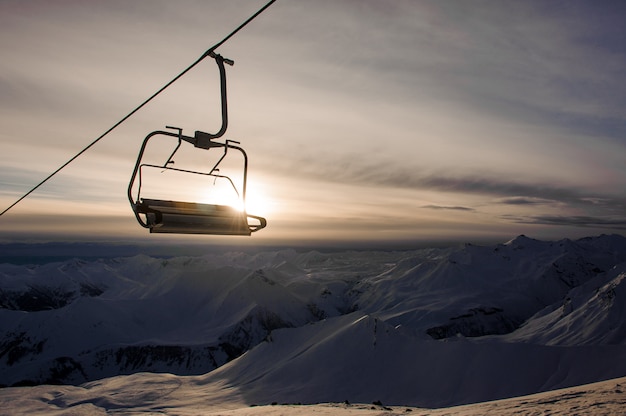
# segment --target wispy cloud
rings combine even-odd
[[[535,215],[533,216],[502,216],[503,219],[522,224],[538,224],[545,225],[568,226],[596,228],[613,229],[626,230],[626,217],[616,218],[585,216],[563,216],[541,215]]]
[[[501,204],[512,205],[537,205],[552,204],[558,202],[558,201],[539,198],[531,197],[526,197],[517,196],[511,197],[502,198],[493,202]]]
[[[461,206],[450,206],[434,205],[430,204],[432,205],[425,205],[421,206],[421,208],[438,210],[443,210],[462,211],[475,211],[475,209],[473,208]]]

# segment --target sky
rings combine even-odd
[[[279,0],[216,51],[236,64],[227,67],[229,126],[224,138],[239,141],[249,156],[247,212],[268,218],[268,227],[246,239],[245,244],[375,244],[447,241],[506,241],[520,234],[546,240],[626,232],[626,86],[622,81],[626,71],[626,3],[613,1],[419,0]],[[2,211],[163,86],[267,2],[258,0],[166,1],[0,0],[0,207]],[[206,59],[19,204],[0,217],[0,241],[143,241],[241,244],[242,237],[151,235],[136,223],[125,192],[143,139],[149,132],[175,125],[191,136],[195,130],[214,132],[220,128],[218,71],[213,59]],[[174,185],[201,201],[208,188],[182,179]]]

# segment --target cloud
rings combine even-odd
[[[577,215],[573,216],[536,215],[534,216],[521,217],[507,216],[503,216],[503,218],[517,223],[565,226],[585,227],[626,230],[626,217],[616,218],[597,217]]]
[[[437,174],[424,173],[406,166],[394,166],[387,163],[378,163],[363,161],[355,161],[354,158],[344,163],[331,163],[326,170],[316,170],[314,174],[319,178],[363,185],[423,190],[491,196],[496,198],[495,203],[515,205],[532,204],[567,203],[585,205],[623,206],[626,202],[621,195],[604,194],[578,186],[561,185],[554,179],[547,179],[541,182],[530,179],[510,180],[495,176],[506,176],[505,172],[479,175],[475,173]],[[304,165],[300,165],[303,173],[308,174]]]
[[[449,210],[468,211],[475,211],[475,209],[469,207],[459,206],[448,206],[434,205],[430,204],[432,205],[424,205],[420,208],[432,209],[437,210]]]
[[[432,173],[404,164],[397,164],[375,157],[369,158],[342,155],[334,156],[328,153],[318,152],[317,156],[310,155],[291,159],[276,160],[273,166],[274,173],[294,181],[308,180],[364,187],[374,190],[379,188],[421,192],[428,192],[434,196],[420,205],[429,205],[441,207],[455,207],[476,208],[477,201],[484,205],[514,206],[540,209],[581,209],[594,216],[604,216],[626,211],[626,198],[618,189],[606,190],[590,186],[586,187],[570,179],[546,178],[528,176],[514,177],[504,171],[481,172],[457,170],[449,173]],[[437,203],[437,192],[441,195],[440,200],[446,203]],[[448,203],[452,197],[459,203]],[[470,197],[474,204],[469,204]]]
[[[510,197],[499,199],[494,202],[501,204],[514,205],[539,205],[556,203],[558,201],[539,198],[531,197],[527,197],[515,196],[514,197]]]

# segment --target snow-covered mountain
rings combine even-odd
[[[520,236],[505,244],[391,252],[359,251],[325,253],[287,250],[251,254],[239,253],[163,259],[141,255],[94,261],[75,260],[37,265],[0,264],[0,384],[25,385],[48,383],[79,384],[117,375],[144,372],[196,375],[194,384],[224,384],[236,389],[250,403],[382,402],[392,404],[435,407],[498,399],[626,376],[626,238],[617,234],[574,240],[547,242]]]

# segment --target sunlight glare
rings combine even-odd
[[[266,216],[274,211],[274,201],[266,190],[262,185],[256,184],[254,186],[250,186],[247,192],[246,199],[246,211],[254,215]]]
[[[221,184],[219,180],[211,185],[204,188],[199,198],[198,202],[207,204],[224,205],[230,206],[240,211],[245,211],[254,215],[264,216],[274,211],[275,203],[267,191],[266,187],[258,183],[249,184],[247,191],[245,207],[242,200],[231,186],[224,181]]]

